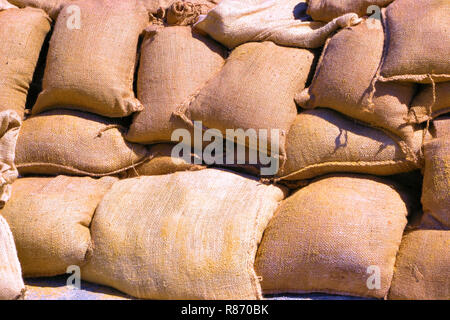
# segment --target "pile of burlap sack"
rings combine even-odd
[[[23,278],[63,275],[71,265],[81,267],[81,279],[112,287],[137,298],[160,299],[261,299],[263,294],[322,293],[393,299],[450,299],[450,117],[444,115],[450,111],[450,3],[446,0],[216,0],[72,0],[0,0],[0,22],[0,299],[19,299],[27,296]],[[194,121],[201,121],[204,129],[279,130],[278,150],[269,150],[279,161],[279,170],[272,176],[260,176],[259,165],[242,163],[214,165],[172,157],[172,133],[177,129],[194,130]]]

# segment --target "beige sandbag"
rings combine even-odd
[[[126,129],[115,121],[91,114],[67,110],[55,110],[31,117],[24,121],[16,146],[16,164],[20,174],[37,174],[54,175],[61,174],[99,176],[112,175],[124,171],[138,165],[146,160],[148,152],[145,146],[130,143],[125,141],[123,135]]]
[[[208,169],[194,172],[179,172],[168,175],[128,179],[117,182],[103,199],[96,212],[91,228],[94,246],[93,258],[80,271],[85,280],[110,286],[136,297],[154,299],[261,299],[261,289],[253,267],[258,243],[266,226],[284,195],[283,190],[271,185],[264,185],[255,180],[222,170]]]
[[[11,109],[17,112],[20,117],[24,116],[25,106],[28,92],[43,43],[47,34],[50,30],[50,20],[46,13],[38,9],[26,8],[24,9],[11,9],[0,11],[0,77],[0,111]]]
[[[4,206],[11,196],[11,184],[18,176],[18,172],[14,163],[15,159],[15,154],[16,142],[17,142],[21,125],[21,120],[15,111],[12,110],[0,111],[0,208]]]
[[[314,20],[321,21],[330,21],[344,14],[349,13],[355,13],[359,15],[357,16],[362,16],[374,14],[373,10],[367,10],[372,6],[378,6],[378,8],[385,7],[394,0],[391,0],[321,0],[309,0],[308,5],[307,14],[311,16]]]
[[[395,140],[382,131],[359,124],[339,114],[332,110],[319,108],[314,110],[308,110],[298,114],[286,137],[286,162],[284,168],[277,175],[283,180],[299,180],[308,179],[331,172],[350,172],[380,175],[388,175],[411,171],[418,168],[416,163],[408,160]],[[422,137],[422,132],[415,133],[416,149],[420,148]]]
[[[74,0],[7,0],[11,3],[19,7],[20,8],[29,7],[42,9],[44,11],[55,21],[59,13],[64,6]]]
[[[194,171],[204,169],[207,167],[200,164],[195,164],[194,161],[196,155],[192,153],[190,162],[186,161],[183,155],[179,156],[172,156],[172,152],[174,145],[168,144],[155,144],[149,150],[149,159],[137,167],[128,170],[120,177],[123,178],[141,176],[163,175],[181,171]]]
[[[10,300],[23,298],[25,287],[22,277],[21,267],[19,262],[13,236],[7,223],[4,218],[0,216],[0,300]]]
[[[434,93],[433,90],[433,85],[424,85],[414,99],[413,99],[409,113],[409,121],[413,123],[421,123],[431,119],[433,119],[443,114],[450,113],[450,82],[436,83]]]
[[[356,24],[360,21],[355,13],[351,13],[337,18],[327,24],[320,22],[308,21],[310,17],[305,14],[307,1],[293,0],[280,1],[266,0],[222,0],[218,6],[212,10],[205,16],[201,16],[195,27],[208,34],[213,38],[229,48],[234,48],[247,42],[256,41],[272,41],[280,45],[307,48],[316,48],[321,47],[329,36],[338,29]]]
[[[375,127],[381,128],[400,137],[406,153],[414,160],[414,156],[410,150],[413,143],[414,129],[412,125],[407,124],[409,105],[415,92],[415,84],[405,83],[387,83],[377,82],[374,98],[370,97],[374,77],[377,71],[383,51],[384,35],[381,21],[372,18],[365,20],[357,26],[342,30],[328,41],[323,52],[310,87],[296,96],[296,101],[301,107],[306,108],[322,107],[331,108],[346,115]]]
[[[448,25],[450,25],[450,2],[446,0],[396,0],[383,11],[386,26],[387,42],[386,54],[383,60],[380,80],[386,81],[397,80],[425,83],[450,81],[450,65],[448,59],[450,55],[450,37],[448,37]]]
[[[395,270],[388,298],[390,299],[413,300],[450,300],[450,231],[428,230],[416,230],[409,233],[404,236],[396,259]]]
[[[224,63],[225,50],[218,44],[207,38],[193,33],[190,27],[175,26],[163,28],[151,33],[147,33],[143,41],[141,52],[141,59],[138,78],[138,98],[144,104],[145,109],[135,115],[131,126],[126,137],[128,141],[143,143],[170,142],[172,133],[175,129],[185,127],[184,123],[181,119],[173,117],[172,113],[182,104],[186,102],[195,93],[203,87],[208,80],[220,71]]]
[[[94,113],[110,117],[122,117],[143,109],[142,104],[134,97],[133,88],[133,82],[136,60],[136,54],[139,35],[148,24],[148,15],[145,9],[138,0],[81,0],[72,2],[61,10],[56,22],[50,43],[43,83],[43,90],[40,94],[31,112],[36,114],[45,110],[66,107]]]
[[[10,225],[15,241],[24,276],[28,277],[45,276],[51,276],[66,273],[67,267],[73,265],[80,266],[86,262],[92,250],[91,238],[89,227],[96,208],[103,196],[117,179],[110,177],[101,178],[97,180],[87,177],[77,177],[59,176],[54,178],[22,178],[15,181],[13,185],[13,191],[11,199],[0,212]]]
[[[279,46],[271,42],[253,43],[244,44],[233,50],[219,74],[210,80],[189,105],[185,111],[185,118],[191,121],[201,121],[204,127],[218,129],[226,136],[226,129],[252,129],[259,137],[264,129],[267,133],[268,144],[277,143],[279,148],[272,151],[284,158],[284,144],[286,135],[297,113],[294,98],[295,93],[304,88],[315,55],[309,50]],[[259,150],[271,149],[262,143],[258,146]],[[278,136],[274,135],[272,130],[278,130]]]
[[[349,175],[334,175],[317,180],[306,187],[299,190],[283,202],[266,229],[256,257],[255,268],[258,275],[262,276],[262,288],[264,293],[281,293],[320,292],[381,298],[386,297],[391,282],[396,255],[407,220],[408,209],[400,193],[386,181],[369,176]],[[373,280],[370,275],[375,275]]]

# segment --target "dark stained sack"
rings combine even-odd
[[[409,121],[413,123],[421,123],[438,117],[443,114],[450,113],[450,82],[444,82],[435,84],[435,90],[433,90],[433,85],[424,85],[412,101],[409,113]]]
[[[148,32],[143,40],[138,78],[138,98],[143,104],[145,109],[134,116],[133,122],[126,136],[127,140],[140,143],[170,142],[172,133],[175,129],[185,127],[184,122],[171,114],[180,106],[187,101],[194,94],[203,87],[208,80],[219,72],[224,63],[225,49],[212,40],[192,32],[191,27],[176,26],[159,29],[153,32]]]
[[[38,9],[28,8],[23,9],[9,9],[0,11],[0,77],[0,111],[6,110],[10,109],[16,111],[19,116],[23,117],[27,98],[27,94],[30,86],[43,43],[47,34],[50,30],[50,19],[44,11]]]
[[[260,284],[254,270],[255,255],[264,230],[284,195],[284,191],[279,187],[262,184],[255,180],[226,171],[211,169],[192,172],[178,172],[174,174],[127,179],[116,182],[97,208],[91,227],[94,249],[92,257],[80,272],[85,280],[110,286],[136,297],[150,299],[262,299]]]
[[[370,102],[370,94],[375,76],[383,53],[384,35],[381,21],[374,19],[365,19],[361,24],[341,31],[328,40],[323,52],[310,87],[296,96],[296,101],[301,107],[306,108],[322,107],[331,108],[348,116],[394,134],[403,140],[405,150],[410,151],[414,134],[414,127],[407,123],[409,105],[415,92],[415,84],[403,83],[388,83],[376,82],[375,94],[372,100],[373,106]]]
[[[81,0],[72,2],[63,8],[59,14],[51,37],[43,83],[43,90],[40,94],[31,112],[36,114],[49,109],[64,107],[76,109],[110,117],[123,117],[143,109],[142,104],[135,98],[133,90],[133,82],[136,60],[138,40],[139,36],[148,23],[148,15],[142,4],[137,0]],[[80,18],[77,26],[76,12],[75,8],[79,8]]]
[[[51,276],[66,273],[67,267],[73,265],[80,266],[85,263],[92,251],[91,237],[89,227],[96,208],[103,196],[117,179],[110,177],[101,178],[97,180],[89,177],[77,177],[60,176],[53,178],[20,178],[14,182],[12,196],[10,200],[0,212],[9,224],[14,237],[24,277]]]
[[[403,237],[397,257],[395,266],[395,270],[389,294],[388,299],[399,300],[450,300],[450,231],[436,230],[415,230],[408,233]]]
[[[408,160],[396,141],[382,131],[359,124],[332,110],[319,108],[312,110],[308,110],[300,113],[289,130],[286,140],[286,160],[285,165],[277,175],[283,180],[299,180],[308,179],[331,172],[347,172],[364,173],[378,175],[388,175],[411,171],[418,168],[416,163]],[[415,133],[415,150],[419,150],[422,140],[422,131]]]
[[[266,229],[256,257],[255,270],[262,279],[261,283],[264,294],[318,292],[380,298],[387,296],[394,270],[395,259],[407,221],[408,207],[402,198],[403,194],[386,181],[369,176],[351,175],[334,175],[322,178],[297,191],[282,203]],[[370,277],[375,272],[379,277],[379,282]]]
[[[124,140],[123,134],[127,130],[115,121],[92,114],[68,110],[54,110],[39,115],[33,116],[24,121],[16,146],[16,165],[20,174],[39,174],[52,175],[63,174],[76,175],[103,176],[116,174],[138,165],[146,160],[148,152],[145,146],[130,143]]]

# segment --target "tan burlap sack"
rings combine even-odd
[[[18,114],[12,110],[0,111],[0,209],[8,201],[11,195],[11,184],[18,176],[18,172],[14,163],[15,159],[15,151],[21,125],[21,120]]]
[[[383,11],[386,26],[387,40],[387,48],[381,69],[381,80],[387,81],[396,80],[425,83],[450,81],[450,66],[448,58],[450,54],[450,37],[448,37],[448,25],[450,25],[450,2],[446,0],[396,0]]]
[[[173,173],[180,171],[195,171],[205,169],[205,165],[195,163],[195,158],[201,161],[195,154],[191,154],[190,161],[186,161],[183,155],[176,155],[172,156],[172,152],[174,145],[170,144],[157,144],[150,147],[149,152],[149,159],[140,165],[130,169],[120,176],[124,178],[140,176],[144,176],[163,175]]]
[[[212,10],[205,16],[201,16],[195,27],[199,30],[208,34],[213,38],[229,48],[234,48],[247,42],[256,41],[272,41],[280,45],[307,48],[316,48],[321,47],[329,36],[338,29],[359,23],[357,15],[353,13],[345,15],[335,19],[327,24],[320,22],[309,21],[310,17],[306,15],[306,1],[294,0],[277,1],[269,0],[222,0],[218,6]]]
[[[396,259],[395,270],[388,298],[391,299],[414,300],[434,300],[439,299],[446,300],[450,300],[450,256],[449,252],[450,244],[450,231],[428,230],[416,230],[409,233],[404,236]]]
[[[373,105],[370,104],[370,94],[375,76],[383,53],[384,34],[381,22],[373,18],[365,20],[357,26],[342,30],[328,41],[323,52],[310,87],[296,96],[296,101],[301,107],[306,108],[322,107],[331,108],[346,115],[375,127],[381,128],[396,135],[405,141],[404,146],[405,152],[411,154],[407,148],[413,144],[414,129],[412,125],[407,124],[409,105],[415,92],[415,84],[403,83],[387,83],[377,82],[375,94],[372,99]]]
[[[255,180],[229,172],[215,169],[207,169],[194,172],[179,172],[168,175],[128,179],[117,182],[99,205],[91,226],[94,248],[92,259],[82,268],[81,275],[85,280],[110,286],[136,297],[154,299],[261,299],[261,288],[253,268],[257,247],[264,229],[284,196],[283,190],[272,185],[264,185]]]
[[[160,29],[156,31],[147,33],[143,41],[141,52],[141,59],[138,78],[138,97],[145,107],[143,111],[136,114],[126,137],[128,141],[143,143],[170,142],[172,133],[175,129],[185,127],[184,122],[171,114],[182,104],[205,85],[206,81],[219,72],[224,63],[225,50],[220,45],[209,39],[192,32],[190,27],[175,26]]]
[[[23,281],[21,267],[18,258],[13,236],[7,223],[4,218],[0,215],[0,300],[22,299],[25,292],[25,286]]]
[[[391,282],[396,255],[406,223],[407,207],[400,193],[383,180],[369,176],[349,175],[334,175],[318,180],[296,192],[283,202],[266,229],[256,257],[255,268],[258,275],[262,276],[263,293],[287,293],[320,292],[381,298],[386,297]],[[371,276],[375,271],[379,281],[372,281]]]
[[[373,10],[368,10],[369,7],[374,5],[381,9],[381,8],[386,6],[394,0],[391,0],[321,0],[308,0],[307,14],[311,16],[314,20],[321,21],[330,21],[344,14],[351,13],[355,13],[361,16],[376,14]]]
[[[261,135],[262,130],[267,131],[268,143],[277,142],[280,150],[271,150],[284,157],[284,143],[286,135],[297,113],[294,98],[295,93],[304,88],[314,57],[313,52],[303,49],[283,47],[270,42],[248,43],[238,47],[230,55],[220,73],[210,80],[189,105],[183,116],[189,121],[202,121],[203,127],[218,129],[225,135],[227,129],[253,129],[257,135]],[[270,149],[270,147],[261,144],[257,147],[261,150]],[[278,130],[278,138],[273,134],[272,130]]]
[[[111,117],[122,117],[143,109],[142,104],[134,97],[133,88],[133,80],[135,68],[137,47],[139,35],[148,24],[148,15],[142,4],[137,0],[80,0],[72,2],[61,10],[56,22],[50,43],[43,83],[43,91],[39,96],[31,112],[35,114],[50,109],[66,107],[94,113]],[[76,16],[80,13],[79,20]]]
[[[7,0],[12,4],[13,4],[21,8],[27,7],[38,8],[43,10],[55,21],[59,13],[64,6],[75,0]]]
[[[38,9],[26,8],[24,9],[11,9],[0,11],[0,77],[0,111],[11,109],[17,112],[20,117],[23,117],[28,92],[44,40],[50,29],[50,20],[46,13]]]
[[[146,160],[148,151],[145,146],[126,142],[123,137],[125,129],[115,121],[91,114],[67,110],[55,110],[31,117],[24,121],[17,143],[16,152],[16,164],[20,174],[39,174],[52,175],[61,174],[99,176],[112,175],[124,171],[138,165]]]
[[[286,162],[284,168],[277,175],[283,180],[297,180],[308,179],[331,172],[350,172],[380,175],[388,175],[411,171],[418,168],[417,164],[408,160],[395,140],[382,131],[358,124],[334,111],[326,109],[319,108],[314,110],[308,110],[299,114],[290,129],[286,141]],[[422,140],[422,132],[415,133],[416,149],[419,150]]]
[[[433,85],[424,85],[414,99],[413,99],[409,113],[409,121],[413,123],[422,123],[430,119],[433,119],[443,114],[450,113],[450,82],[446,82],[442,83],[435,84],[435,90],[433,90]]]
[[[103,196],[117,179],[110,177],[105,177],[98,180],[87,177],[77,177],[59,176],[55,178],[22,178],[15,181],[13,185],[13,191],[11,199],[0,212],[10,225],[15,241],[24,276],[28,277],[45,276],[51,276],[65,273],[68,266],[73,265],[80,266],[86,262],[92,250],[91,239],[89,227],[96,208]]]
[[[423,224],[428,227],[436,226],[450,229],[450,131],[447,135],[434,139],[424,144],[424,155],[425,159],[424,178],[422,196],[422,202],[424,211]],[[450,129],[450,119],[446,119],[447,131]]]

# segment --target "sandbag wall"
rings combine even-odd
[[[22,278],[64,275],[69,267],[78,267],[83,280],[109,286],[138,299],[260,299],[270,294],[319,293],[393,299],[450,299],[450,142],[449,43],[445,28],[450,18],[450,5],[440,0],[341,1],[319,0],[300,1],[230,0],[214,1],[90,0],[13,0],[0,2],[0,90],[0,162],[2,166],[0,224],[0,299],[19,299],[27,296]],[[232,129],[267,138],[254,146],[249,140],[221,141],[211,153],[212,136],[224,136]],[[183,156],[174,157],[176,130],[188,134]],[[265,173],[262,154],[275,161],[277,171]],[[206,134],[200,144],[193,140],[198,132]],[[244,150],[244,161],[237,160],[238,150]],[[251,155],[252,148],[258,150],[256,162]],[[209,151],[215,163],[205,156]]]

